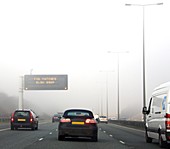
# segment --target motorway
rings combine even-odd
[[[10,130],[9,125],[10,124],[0,123],[0,149],[145,149],[155,149],[159,148],[160,149],[157,141],[156,140],[151,143],[152,144],[145,143],[144,135],[144,131],[139,130],[126,127],[124,127],[109,123],[107,124],[98,124],[99,129],[98,142],[93,142],[88,139],[83,138],[79,139],[73,138],[69,138],[63,141],[58,141],[57,137],[58,129],[58,123],[46,122],[42,122],[44,123],[39,123],[39,130],[31,131],[33,130],[28,129]]]

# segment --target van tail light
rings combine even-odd
[[[30,114],[30,121],[32,124],[33,120],[33,116],[31,112]]]
[[[166,124],[166,129],[170,129],[170,114],[168,114],[166,113],[165,119],[166,117],[165,126]]]
[[[85,122],[87,124],[96,124],[97,123],[96,120],[92,119],[86,119]]]
[[[60,122],[63,123],[67,123],[71,122],[71,119],[69,118],[64,118],[60,119]]]
[[[14,113],[12,113],[11,122],[14,122]]]

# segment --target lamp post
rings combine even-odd
[[[30,69],[30,75],[32,75],[33,69]]]
[[[146,6],[159,5],[163,5],[163,3],[156,3],[152,4],[125,4],[125,6],[141,6],[143,9],[143,107],[146,107],[146,80],[145,65],[145,8]],[[146,122],[146,115],[144,115],[144,122]]]
[[[110,70],[106,71],[99,71],[101,72],[105,72],[106,74],[106,115],[108,119],[109,113],[108,100],[108,91],[109,93],[108,88],[108,73],[111,72],[115,72],[113,71]],[[102,105],[101,106],[102,108]]]
[[[23,109],[24,108],[23,101],[23,94],[24,86],[23,81],[24,83],[24,78],[22,75],[19,79],[19,101],[18,105],[19,109]]]
[[[117,120],[121,119],[120,118],[120,105],[119,92],[119,54],[124,53],[128,53],[128,51],[120,52],[116,52],[108,51],[108,53],[113,53],[117,54]]]

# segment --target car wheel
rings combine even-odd
[[[59,141],[63,141],[65,137],[63,136],[65,135],[58,135],[58,139]]]
[[[167,144],[167,142],[165,140],[164,142],[160,133],[159,136],[159,145],[161,148],[165,148]]]
[[[35,125],[33,125],[31,129],[31,130],[35,130]]]
[[[145,132],[145,138],[147,143],[152,143],[152,137],[151,139],[148,135],[147,129]]]
[[[35,129],[36,130],[38,130],[38,123]]]
[[[98,137],[97,134],[91,138],[93,139],[92,140],[93,142],[97,142],[98,141]]]
[[[14,126],[12,124],[11,126],[11,130],[14,130]]]

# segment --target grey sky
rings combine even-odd
[[[107,51],[129,51],[129,53],[124,53],[120,55],[120,93],[121,109],[125,109],[137,105],[142,109],[142,15],[142,7],[126,7],[125,3],[142,3],[138,0],[116,0],[118,1],[108,0],[104,1],[100,0],[88,0],[84,1],[78,0],[55,1],[39,0],[23,1],[19,0],[13,1],[0,1],[0,49],[1,53],[0,66],[1,75],[0,80],[0,91],[12,96],[18,96],[19,80],[19,76],[29,74],[31,69],[33,74],[68,74],[69,84],[69,91],[30,91],[24,92],[24,98],[38,105],[46,110],[50,113],[67,108],[72,107],[85,107],[93,109],[97,114],[102,100],[104,113],[105,112],[106,82],[106,74],[99,71],[114,70],[114,72],[108,72],[109,106],[109,112],[111,116],[116,115],[117,95],[117,58],[116,54],[108,54]],[[163,6],[148,6],[145,10],[145,24],[146,54],[146,68],[147,90],[147,99],[151,94],[153,89],[161,83],[168,81],[170,72],[169,67],[170,62],[169,58],[170,54],[170,23],[169,19],[170,9],[170,1],[147,0],[142,2],[152,3],[159,2],[163,2]]]

